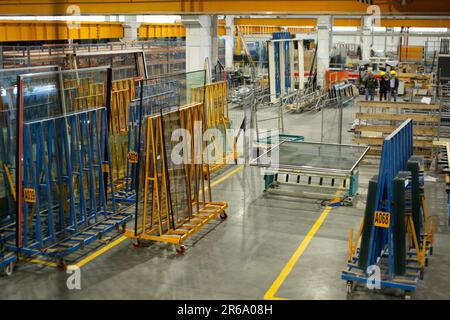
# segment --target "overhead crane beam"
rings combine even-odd
[[[183,24],[179,23],[140,23],[138,34],[139,38],[151,38],[172,37],[186,37],[186,30]]]
[[[63,21],[9,21],[0,21],[0,42],[37,41],[70,40],[99,39],[116,39],[124,37],[124,29],[122,23],[106,22],[80,22],[78,28],[71,28],[67,22]]]
[[[234,18],[234,25],[245,26],[302,26],[317,26],[317,19],[313,18]]]
[[[42,0],[38,1],[28,0],[0,0],[0,13],[5,14],[59,15],[67,13],[67,8],[71,5],[78,5],[81,14],[211,14],[269,14],[318,14],[333,14],[358,15],[365,14],[369,5],[355,0],[246,0],[239,1],[231,0],[103,0],[64,0]],[[423,1],[415,0],[408,1],[407,6],[402,6],[398,0],[380,0],[375,3],[380,7],[382,15],[401,14],[421,14],[444,15],[450,13],[450,2],[446,0]]]
[[[9,20],[3,21],[0,20],[0,42],[39,41],[93,39],[115,39],[124,37],[124,33],[123,24],[116,22],[80,22],[80,28],[70,28],[66,22],[62,21],[13,21]],[[293,33],[311,32],[313,30],[304,27],[315,27],[317,23],[316,19],[310,18],[256,18],[252,19],[244,18],[236,18],[234,24],[241,27],[242,34],[270,34],[281,30],[280,27],[285,27]],[[186,28],[180,23],[142,23],[139,28],[139,38],[151,38],[182,37],[186,37]],[[380,25],[386,27],[446,27],[450,28],[450,19],[382,19]],[[333,26],[346,26],[361,27],[361,18],[344,18],[340,17],[333,20]],[[225,25],[224,20],[219,20],[218,34],[221,36],[226,34]]]

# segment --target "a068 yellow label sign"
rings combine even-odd
[[[390,225],[390,213],[388,212],[379,211],[375,211],[374,220],[374,225],[377,227],[388,228]]]

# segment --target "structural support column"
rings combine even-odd
[[[140,25],[141,24],[137,22],[137,16],[133,15],[129,16],[125,16],[124,29],[124,40],[129,41],[134,40],[138,40],[138,30]]]
[[[361,31],[362,29],[361,37],[361,41],[362,59],[365,60],[369,60],[370,56],[371,56],[370,53],[372,49],[373,45],[372,21],[373,21],[372,17],[368,16],[369,17],[364,17],[362,18],[362,22]]]
[[[205,65],[205,59],[208,59],[209,65],[209,69],[216,64],[218,53],[218,33],[217,28],[218,24],[217,20],[217,16],[213,17],[203,15],[201,16],[186,16],[182,17],[182,22],[186,29],[186,71],[189,72],[204,69]]]
[[[225,40],[225,65],[226,69],[230,71],[234,68],[233,64],[234,46],[234,32],[235,28],[234,23],[234,17],[232,16],[227,16],[225,17],[226,27],[226,36],[224,36]]]
[[[319,16],[317,20],[317,27],[318,31],[317,40],[317,77],[317,84],[322,87],[324,87],[325,81],[325,75],[326,71],[329,67],[330,55],[330,48],[332,25],[332,16]]]
[[[217,64],[218,58],[218,17],[219,16],[215,15],[211,17],[211,66],[213,67]]]

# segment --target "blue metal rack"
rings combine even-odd
[[[4,271],[5,275],[11,275],[13,270],[13,266],[17,258],[14,252],[10,252],[7,247],[7,243],[13,242],[16,237],[16,191],[15,186],[16,164],[15,158],[17,142],[16,135],[17,126],[16,117],[17,93],[18,93],[17,82],[17,77],[22,74],[46,72],[51,71],[57,71],[59,67],[50,65],[40,67],[5,69],[0,70],[0,160],[0,170],[1,174],[0,179],[1,196],[0,219],[0,271]]]
[[[0,250],[0,269],[4,274],[8,276],[12,275],[14,267],[15,262],[17,261],[17,257],[14,253],[10,252],[6,253],[2,253]]]
[[[287,92],[291,86],[290,75],[290,62],[289,43],[285,41],[283,42],[278,42],[278,41],[274,43],[275,74],[275,91],[277,98],[281,93],[281,77],[285,78],[284,85]],[[271,35],[273,40],[287,39],[291,39],[291,36],[289,32],[275,32]],[[280,54],[282,54],[284,59],[284,74],[282,75],[280,71],[281,70],[280,65],[281,61]],[[282,49],[280,53],[280,44]]]
[[[114,196],[108,202],[106,190],[108,182],[113,189],[112,176],[105,182],[105,173],[109,172],[108,151],[107,146],[108,140],[105,108],[98,108],[43,120],[24,123],[23,172],[23,182],[22,187],[24,194],[21,240],[22,244],[17,250],[26,255],[38,254],[53,257],[62,257],[81,248],[132,218],[129,214],[116,214]]]
[[[393,190],[394,184],[394,178],[402,171],[407,171],[407,164],[412,155],[413,141],[412,120],[408,119],[391,134],[385,138],[382,149],[382,154],[379,173],[377,181],[377,188],[374,208],[373,212],[379,211],[391,213],[392,217],[394,198]],[[382,288],[388,287],[401,289],[408,293],[415,290],[419,280],[423,271],[413,258],[417,253],[412,248],[407,252],[406,267],[408,271],[405,275],[401,276],[395,275],[394,248],[393,243],[395,220],[391,217],[389,227],[379,227],[372,224],[369,229],[370,237],[367,266],[379,266],[382,272],[380,284]],[[359,283],[366,284],[369,280],[369,276],[363,268],[359,267],[358,263],[360,256],[361,248],[358,248],[350,258],[347,267],[341,274],[341,279],[347,281],[347,290],[350,293],[354,283]]]
[[[61,267],[65,266],[64,257],[84,247],[114,230],[125,230],[125,223],[131,219],[132,215],[127,213],[117,213],[114,196],[114,186],[111,171],[108,138],[107,109],[103,106],[104,96],[97,94],[78,111],[72,98],[83,96],[81,92],[74,92],[69,100],[70,88],[64,87],[68,82],[52,80],[75,76],[80,79],[96,76],[102,81],[102,76],[106,74],[106,68],[93,68],[75,71],[52,72],[36,75],[29,75],[19,78],[19,103],[17,112],[18,128],[18,145],[16,158],[18,165],[16,180],[17,207],[16,242],[7,241],[4,248],[28,256],[38,255],[58,259]],[[32,84],[35,77],[46,77],[54,83],[39,89],[25,90],[24,79]]]

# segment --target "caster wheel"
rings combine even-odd
[[[11,276],[13,274],[14,268],[14,263],[12,262],[10,263],[4,267],[3,273],[7,276]]]
[[[64,259],[60,259],[57,264],[57,266],[58,270],[63,271],[65,271],[67,268],[67,264],[65,260]]]
[[[222,220],[226,220],[228,216],[226,212],[224,210],[220,215],[220,217]]]
[[[348,281],[347,284],[347,294],[349,295],[351,294],[353,289],[352,286],[353,288],[353,283],[350,281]]]
[[[139,239],[137,239],[133,241],[132,240],[132,244],[134,248],[140,248],[142,247],[142,243]]]
[[[183,245],[180,246],[176,248],[176,253],[179,254],[184,254],[186,251],[186,247]]]

